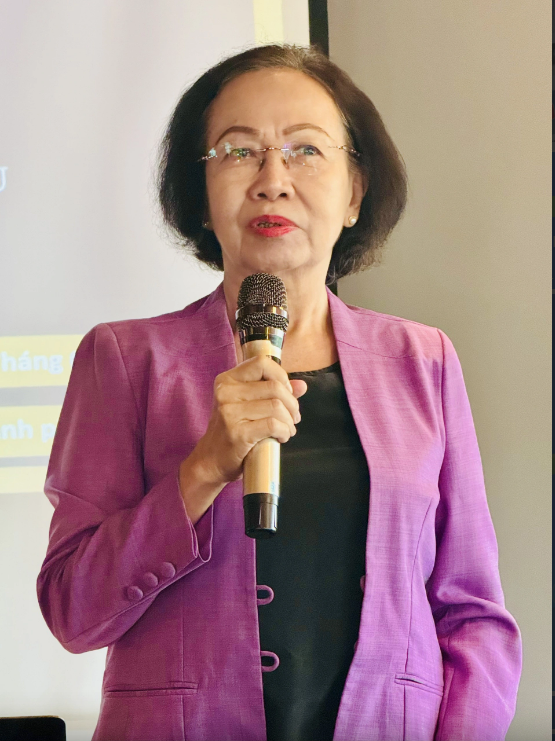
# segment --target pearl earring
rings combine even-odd
[[[208,229],[210,228],[210,221],[208,220],[204,220],[202,223],[203,228]]]
[[[357,217],[353,216],[352,216],[348,219],[350,227],[355,225],[357,221]]]

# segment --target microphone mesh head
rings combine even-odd
[[[280,307],[286,310],[287,306],[286,289],[281,279],[273,275],[261,273],[248,276],[244,279],[241,285],[238,296],[238,310],[247,305],[268,305]],[[257,312],[237,319],[237,328],[242,329],[249,327],[263,327],[272,326],[286,331],[288,324],[288,318],[265,312]]]

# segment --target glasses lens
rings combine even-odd
[[[246,143],[236,142],[225,142],[217,147],[216,149],[220,165],[224,167],[229,166],[234,167],[248,165],[257,165],[261,158],[255,147]]]
[[[315,174],[318,170],[322,168],[324,161],[323,155],[320,149],[316,145],[308,143],[290,143],[283,146],[289,153],[288,164],[292,167],[302,169],[304,174],[311,175]]]

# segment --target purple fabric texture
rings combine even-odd
[[[51,632],[69,652],[79,653],[108,646],[101,710],[93,741],[266,741],[261,656],[258,629],[255,541],[244,535],[241,481],[227,485],[195,527],[188,517],[179,493],[178,467],[206,430],[211,410],[214,378],[237,364],[222,284],[212,294],[177,312],[155,318],[99,324],[84,337],[77,352],[53,446],[44,492],[54,506],[48,550],[37,583],[40,607]],[[346,392],[368,464],[371,484],[363,603],[359,636],[342,696],[334,736],[335,741],[501,741],[513,717],[521,665],[520,631],[505,607],[498,571],[496,539],[487,505],[480,455],[459,360],[450,340],[440,329],[345,304],[328,290],[328,298]]]

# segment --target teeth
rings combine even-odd
[[[258,225],[259,227],[264,228],[268,228],[274,226],[281,226],[282,224],[271,222],[259,222]]]

